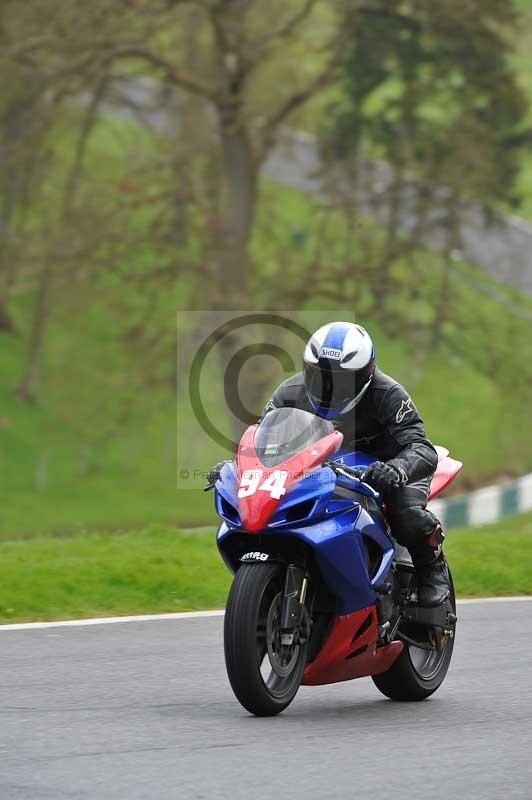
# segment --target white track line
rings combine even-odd
[[[506,602],[525,602],[532,601],[532,595],[527,595],[525,596],[501,596],[477,598],[471,598],[457,599],[457,604],[480,604]]]
[[[76,627],[122,623],[192,619],[224,616],[225,611],[221,609],[215,610],[184,612],[108,617],[41,622],[19,623],[6,624],[0,625],[0,632],[7,631],[31,629],[41,629],[61,627]],[[505,597],[494,597],[457,599],[457,605],[498,603],[505,602],[532,602],[532,596],[507,596]]]
[[[0,631],[62,627],[104,625],[110,624],[167,620],[177,620],[195,618],[223,616],[225,612],[221,609],[215,610],[138,615],[66,620],[62,620],[46,622],[17,623],[0,625]]]

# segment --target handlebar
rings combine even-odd
[[[366,469],[362,467],[349,467],[345,465],[339,463],[332,460],[327,460],[323,462],[323,466],[331,468],[335,473],[342,474],[353,479],[355,478],[362,482],[362,477]]]
[[[362,478],[366,468],[348,467],[331,460],[323,461],[323,467],[329,467],[335,474],[340,475],[352,481],[365,489],[373,498],[378,500],[380,497],[379,493],[369,484],[363,481]]]

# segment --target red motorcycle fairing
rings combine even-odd
[[[378,633],[376,607],[373,605],[335,618],[332,627],[326,640],[314,660],[306,665],[302,683],[306,685],[314,685],[327,684],[381,673],[387,671],[399,656],[403,648],[403,642],[395,641],[383,646],[377,646]]]
[[[448,449],[441,446],[435,446],[438,456],[438,462],[436,470],[432,478],[429,491],[428,500],[434,499],[439,494],[452,482],[463,467],[463,463],[450,457]]]
[[[257,532],[264,528],[274,511],[281,497],[298,481],[306,474],[321,465],[325,459],[337,451],[343,440],[343,434],[336,430],[274,467],[265,467],[257,456],[254,444],[254,435],[257,425],[253,425],[246,430],[241,439],[237,455],[237,477],[239,482],[238,499],[239,511],[242,525],[248,532]]]

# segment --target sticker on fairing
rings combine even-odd
[[[259,491],[264,491],[269,493],[272,498],[278,500],[286,493],[285,484],[289,475],[288,471],[276,469],[261,483],[262,472],[259,470],[247,470],[241,475],[240,486],[238,492],[238,498],[241,499],[252,495]]]
[[[243,561],[265,561],[269,558],[269,554],[264,553],[256,551],[252,551],[243,555],[240,560]]]
[[[271,443],[272,444],[267,444],[264,449],[264,454],[267,455],[276,455],[278,452],[279,448],[279,444],[275,444]]]

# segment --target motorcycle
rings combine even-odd
[[[386,510],[378,493],[360,477],[374,458],[362,452],[342,449],[343,435],[328,421],[300,409],[283,408],[270,411],[258,424],[247,428],[240,442],[235,462],[225,462],[215,483],[215,508],[222,520],[217,533],[217,545],[222,558],[235,576],[227,600],[224,624],[224,650],[229,681],[238,700],[251,713],[262,717],[278,714],[290,704],[301,685],[319,685],[369,676],[384,695],[395,700],[422,700],[435,692],[444,680],[451,660],[457,619],[454,589],[445,603],[435,608],[421,607],[417,602],[416,573],[407,550],[395,542],[386,518]],[[437,496],[456,476],[463,464],[449,457],[449,451],[438,446],[438,466],[432,480],[430,498]]]

